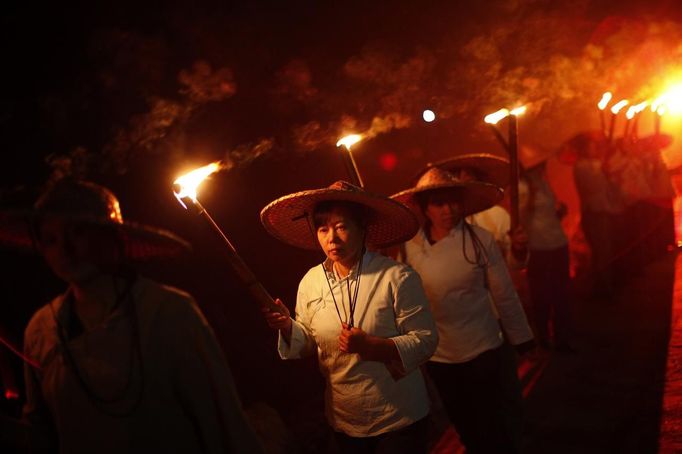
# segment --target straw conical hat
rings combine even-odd
[[[16,210],[0,210],[0,244],[27,250],[34,250],[34,229],[36,222],[45,217],[57,217],[83,223],[114,227],[118,232],[125,245],[125,255],[132,260],[141,260],[172,257],[190,249],[189,243],[168,231],[157,228],[123,220],[118,200],[113,193],[104,187],[91,182],[68,179],[64,179],[54,184],[41,196],[32,209]]]
[[[478,171],[481,175],[483,182],[490,183],[502,188],[506,187],[509,182],[510,176],[510,162],[507,157],[496,155],[489,153],[467,153],[429,164],[426,168],[421,170],[414,179],[416,180],[424,174],[430,167],[438,167],[450,172],[459,168],[472,168]]]
[[[537,166],[545,162],[550,158],[555,155],[557,150],[553,150],[534,144],[535,145],[526,144],[522,144],[519,146],[518,153],[519,161],[523,167],[523,168],[527,170]]]
[[[281,197],[267,205],[261,212],[261,221],[268,233],[286,243],[306,249],[319,249],[320,247],[312,225],[312,216],[318,203],[326,201],[341,201],[357,203],[369,209],[366,240],[367,244],[379,248],[387,247],[407,240],[413,237],[418,229],[418,221],[413,213],[405,206],[386,197],[370,193],[345,181],[338,181],[326,188],[302,191]]]
[[[501,200],[503,193],[499,187],[493,184],[475,181],[464,182],[445,170],[437,167],[432,167],[423,174],[414,187],[400,192],[391,196],[391,198],[407,205],[416,213],[421,214],[421,209],[416,199],[417,194],[435,190],[450,189],[457,195],[462,207],[465,216],[479,212],[491,207]]]

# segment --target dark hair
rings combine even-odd
[[[443,194],[447,195],[452,194],[461,194],[457,188],[444,188],[440,189],[433,189],[421,192],[415,193],[415,200],[421,210],[423,214],[425,214],[429,203],[432,197],[437,196]]]
[[[483,182],[487,181],[487,174],[482,170],[478,168],[471,166],[461,166],[459,167],[455,167],[450,170],[450,172],[458,176],[463,171],[465,171],[473,176],[474,180],[479,181],[483,181]]]
[[[346,201],[329,200],[318,203],[314,208],[312,218],[314,228],[316,229],[326,224],[332,211],[339,208],[347,211],[353,222],[363,229],[366,228],[370,212],[365,206],[354,202]]]
[[[463,228],[462,237],[462,253],[466,261],[471,264],[481,267],[485,267],[489,264],[487,250],[471,225],[467,221],[464,215],[462,221]],[[416,201],[423,213],[425,218],[424,224],[422,228],[429,242],[433,243],[430,233],[431,223],[430,219],[426,215],[426,210],[429,202],[433,196],[439,193],[446,192],[452,193],[453,189],[450,188],[439,191],[438,189],[425,191],[415,194]],[[466,243],[467,232],[471,238],[474,255],[472,259],[467,252]]]

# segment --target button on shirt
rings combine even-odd
[[[310,269],[300,282],[290,344],[280,334],[279,353],[283,359],[299,358],[317,352],[321,372],[326,379],[327,385],[325,394],[327,419],[334,429],[356,437],[373,436],[402,428],[426,416],[429,410],[429,401],[422,375],[418,367],[432,355],[438,342],[436,330],[419,276],[411,268],[376,253],[367,252],[363,257],[358,294],[354,316],[355,326],[371,335],[394,340],[401,359],[402,373],[399,378],[393,376],[384,362],[362,360],[359,355],[340,352],[338,340],[341,332],[341,325],[330,289],[330,285],[343,320],[347,320],[349,309],[348,283],[352,292],[358,280],[358,274],[355,269],[345,278],[341,279],[334,272],[330,261]]]
[[[440,339],[438,347],[431,360],[446,363],[461,363],[474,359],[479,354],[502,345],[502,333],[490,303],[491,297],[511,344],[517,345],[532,339],[533,335],[499,249],[491,233],[477,226],[471,226],[485,249],[487,257],[480,260],[484,265],[472,264],[467,259],[475,261],[475,253],[470,231],[463,237],[465,230],[462,222],[437,243],[431,245],[422,229],[406,246],[406,260],[421,276],[427,296],[430,302]],[[462,245],[466,243],[466,258]]]

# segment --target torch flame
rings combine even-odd
[[[601,99],[598,104],[598,106],[599,110],[603,110],[605,109],[612,98],[612,93],[608,91],[603,94]]]
[[[657,112],[658,108],[663,104],[663,98],[664,97],[660,96],[654,100],[651,104],[650,108],[652,112]]]
[[[630,106],[627,111],[626,114],[627,119],[632,119],[637,114],[644,110],[648,104],[648,101],[645,101],[638,104]]]
[[[341,146],[345,146],[348,150],[350,150],[352,146],[364,138],[359,134],[352,134],[344,137],[339,140],[336,144],[337,147]]]
[[[495,125],[496,124],[501,120],[505,118],[509,115],[510,115],[510,111],[508,109],[504,108],[499,110],[484,117],[484,122],[486,123]]]
[[[635,113],[637,113],[641,112],[646,108],[649,103],[649,101],[644,101],[634,106],[636,110]]]
[[[656,112],[659,116],[663,116],[666,112],[666,107],[665,105],[661,105],[657,107]]]
[[[175,196],[186,209],[186,205],[182,202],[182,198],[188,197],[195,202],[197,201],[197,188],[208,176],[220,170],[222,167],[221,161],[217,161],[194,170],[177,178],[174,182]]]
[[[517,116],[517,117],[523,115],[527,110],[527,106],[525,105],[518,107],[510,111],[510,115]]]
[[[611,112],[615,115],[617,115],[622,108],[629,104],[629,100],[623,99],[617,103],[611,108]]]
[[[667,107],[666,111],[675,114],[682,112],[682,83],[678,83],[669,87],[656,101],[656,109],[652,103],[652,110],[657,112],[660,105],[664,105]]]

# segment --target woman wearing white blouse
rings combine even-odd
[[[433,167],[421,177],[416,186],[391,197],[412,207],[424,220],[423,226],[414,238],[405,244],[403,259],[420,274],[436,321],[440,344],[426,367],[440,394],[443,404],[469,453],[519,452],[520,447],[521,425],[521,396],[513,354],[505,345],[500,323],[509,342],[522,352],[533,347],[533,337],[499,248],[491,234],[482,228],[467,224],[465,216],[493,206],[501,196],[501,190],[494,185],[478,182],[462,182],[445,170]],[[498,321],[491,300],[500,316]]]
[[[264,226],[272,235],[290,244],[309,249],[323,249],[327,260],[308,271],[299,284],[295,321],[280,300],[276,300],[286,315],[264,310],[268,325],[280,332],[278,350],[284,360],[317,353],[321,371],[327,382],[325,399],[327,420],[334,430],[341,451],[351,453],[425,453],[427,449],[425,418],[429,411],[429,401],[419,366],[433,354],[438,341],[436,330],[419,277],[412,269],[383,256],[366,250],[365,244],[383,248],[413,236],[418,222],[406,207],[385,197],[375,196],[344,182],[338,182],[327,188],[301,192],[280,198],[263,209],[261,216]]]

